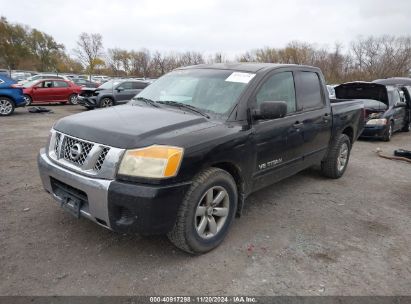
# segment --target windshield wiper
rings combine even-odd
[[[191,111],[199,114],[209,119],[211,117],[198,108],[194,106],[178,102],[174,101],[155,101],[158,103],[167,105],[172,106],[179,107],[180,109],[183,108],[191,110]]]
[[[137,100],[142,101],[146,103],[155,107],[159,107],[156,103],[156,102],[150,99],[142,97],[135,97],[137,98],[133,98],[133,100]]]

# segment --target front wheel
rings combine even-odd
[[[108,97],[106,97],[102,99],[100,103],[100,107],[103,108],[110,107],[114,105],[114,103],[112,99]]]
[[[78,95],[76,94],[71,94],[68,99],[68,101],[71,105],[75,105],[78,104]]]
[[[382,139],[387,142],[391,140],[393,133],[394,128],[394,124],[392,121],[387,127],[387,128],[384,135]]]
[[[28,95],[24,94],[26,95],[23,95],[23,99],[25,100],[25,105],[28,106],[32,104],[32,98]]]
[[[340,178],[344,173],[347,167],[349,160],[351,148],[351,143],[349,138],[346,134],[341,134],[332,144],[325,159],[321,162],[321,171],[324,176],[335,179]]]
[[[199,254],[207,252],[217,247],[223,240],[227,234],[236,213],[238,196],[236,184],[232,176],[227,172],[218,168],[211,168],[201,172],[194,180],[183,201],[178,212],[176,223],[172,231],[168,233],[169,240],[177,247],[184,251],[194,254]]]
[[[15,107],[14,103],[11,99],[4,97],[0,97],[0,116],[7,116],[11,115],[14,111]]]

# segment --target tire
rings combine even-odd
[[[15,108],[14,102],[10,99],[6,97],[0,97],[0,116],[8,116],[12,114],[14,112]]]
[[[78,104],[78,95],[76,94],[71,94],[68,99],[68,101],[71,105],[75,105]]]
[[[210,168],[199,173],[195,178],[191,186],[187,192],[178,212],[176,223],[172,230],[168,234],[168,238],[175,246],[184,251],[193,254],[201,254],[209,251],[217,247],[223,240],[227,234],[235,216],[237,205],[238,197],[236,184],[232,176],[224,170],[217,168]],[[216,203],[217,198],[220,198],[219,203],[213,207],[211,202]]]
[[[409,132],[411,127],[411,123],[407,122],[403,127],[401,130],[403,132]]]
[[[329,178],[336,179],[340,178],[344,173],[347,167],[349,160],[351,148],[351,143],[349,138],[346,134],[341,134],[332,144],[325,159],[321,162],[321,172],[324,176]]]
[[[24,94],[23,97],[26,102],[25,104],[26,106],[30,106],[32,103],[32,98],[28,95]]]
[[[100,102],[99,107],[102,108],[110,107],[114,105],[113,99],[108,97],[104,97]]]
[[[387,128],[387,130],[386,130],[382,139],[383,141],[387,142],[391,140],[394,128],[394,124],[391,120],[391,122]]]

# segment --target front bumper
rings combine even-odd
[[[96,97],[88,97],[79,95],[78,98],[78,104],[82,105],[89,108],[93,108],[98,107],[98,102]]]
[[[366,138],[364,137],[371,138],[381,138],[384,136],[387,129],[387,126],[385,125],[381,125],[377,126],[365,126],[362,133],[360,137]]]
[[[125,182],[87,177],[64,168],[54,163],[47,155],[45,149],[42,149],[38,157],[38,165],[41,178],[45,190],[50,193],[62,206],[64,199],[61,195],[61,191],[67,191],[82,201],[80,215],[106,228],[119,232],[149,234],[165,234],[173,228],[179,207],[190,184],[188,183],[166,186],[143,185]]]

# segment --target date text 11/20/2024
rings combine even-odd
[[[158,297],[150,297],[149,299],[150,303],[256,303],[258,302],[255,297],[241,296],[234,296],[230,297],[224,296],[197,296],[193,297],[187,296],[173,296],[169,297],[165,296],[160,296]]]

